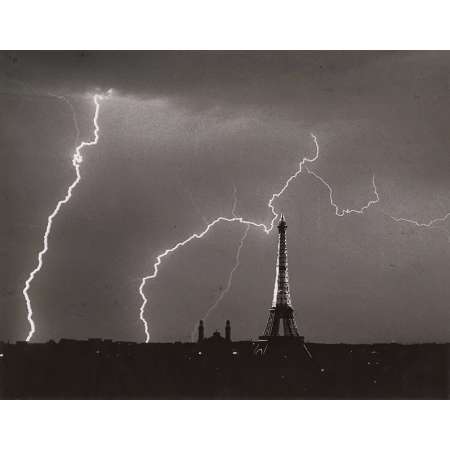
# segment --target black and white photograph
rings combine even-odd
[[[4,194],[1,207],[8,217],[2,237],[3,252],[8,261],[2,292],[1,362],[3,398],[198,398],[223,399],[316,398],[367,399],[448,397],[449,327],[450,189],[449,86],[450,52],[275,51],[5,52],[1,55],[2,94],[1,113]]]
[[[427,48],[360,48],[356,39],[354,48],[262,47],[209,46],[204,35],[206,48],[167,47],[119,47],[7,48],[0,50],[1,247],[2,267],[0,306],[0,396],[2,400],[62,401],[83,400],[82,409],[100,401],[139,400],[152,409],[156,401],[217,401],[232,400],[231,409],[252,400],[264,401],[256,409],[262,427],[287,404],[302,405],[326,401],[383,400],[448,400],[450,396],[450,50]]]

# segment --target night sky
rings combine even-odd
[[[237,214],[253,221],[270,223],[271,215],[266,203],[296,169],[301,158],[315,154],[310,132],[317,136],[321,152],[318,161],[309,166],[333,186],[335,202],[342,208],[360,208],[373,198],[372,177],[374,173],[381,201],[361,215],[336,216],[326,188],[306,172],[300,175],[273,205],[286,216],[291,294],[298,325],[308,342],[441,342],[450,340],[450,219],[432,229],[393,221],[390,215],[425,222],[450,212],[450,113],[449,90],[450,52],[4,52],[0,52],[1,255],[0,340],[25,340],[29,329],[22,289],[36,262],[48,216],[76,176],[70,161],[78,140],[71,107],[58,96],[65,96],[74,109],[82,140],[93,139],[94,93],[112,93],[100,103],[100,139],[97,145],[83,150],[82,180],[55,220],[43,266],[30,288],[36,331],[33,341],[96,337],[143,342],[145,335],[138,313],[142,300],[137,292],[142,276],[151,273],[157,254],[205,228],[205,222],[222,215],[231,216],[234,186],[237,193]],[[162,261],[158,278],[145,286],[149,304],[146,311],[153,341],[189,340],[193,329],[225,287],[246,225],[234,223],[218,225],[201,240],[194,241]],[[263,333],[273,293],[277,234],[250,228],[230,291],[204,324],[208,335],[231,320],[233,338],[254,338]]]

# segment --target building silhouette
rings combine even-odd
[[[198,328],[198,338],[197,342],[202,342],[204,339],[204,324],[203,320],[200,320]]]
[[[219,331],[217,330],[213,333],[211,337],[205,339],[204,330],[204,321],[200,319],[198,327],[198,334],[197,343],[200,343],[208,341],[214,341],[218,342],[221,341],[225,341],[231,343],[231,325],[229,320],[226,320],[225,329],[225,337],[222,337]]]

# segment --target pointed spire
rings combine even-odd
[[[204,337],[204,325],[203,320],[200,320],[198,328],[198,342],[199,342],[203,341]]]
[[[281,233],[282,228],[284,231],[287,227],[287,225],[286,220],[284,214],[281,214],[280,220],[278,224],[278,228]]]
[[[227,341],[231,341],[231,325],[229,320],[226,320],[225,333],[225,337]]]
[[[287,226],[284,214],[282,214],[278,225],[279,235],[278,249],[276,269],[276,276],[274,288],[273,303],[272,305],[282,304],[291,305],[288,277],[287,260],[286,232]]]

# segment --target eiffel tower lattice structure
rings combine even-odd
[[[298,348],[298,343],[302,346],[310,358],[309,352],[304,344],[304,338],[300,334],[294,316],[294,311],[292,307],[289,285],[287,254],[286,234],[287,222],[282,214],[278,226],[279,236],[275,283],[272,303],[272,307],[269,310],[269,318],[263,335],[259,337],[256,348],[256,354],[265,354],[269,346],[287,349],[285,348],[293,346]]]

